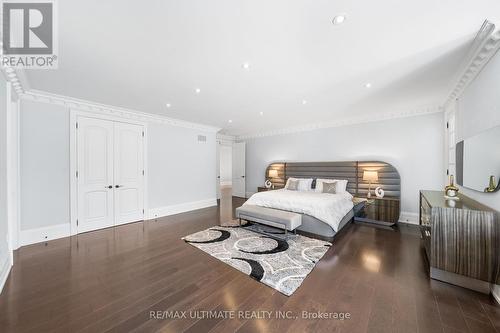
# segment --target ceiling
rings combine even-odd
[[[356,0],[273,0],[184,0],[180,1],[58,0],[59,20],[59,68],[55,70],[29,70],[24,74],[29,88],[223,128],[223,134],[241,135],[289,127],[422,109],[442,104],[451,88],[451,83],[476,33],[484,20],[500,21],[500,0],[415,0],[411,1],[393,0],[364,1]],[[344,13],[348,19],[341,25],[332,25],[333,16]],[[244,63],[250,64],[248,69],[242,68]]]

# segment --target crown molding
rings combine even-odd
[[[444,104],[445,108],[461,96],[465,89],[477,76],[495,54],[500,48],[500,30],[495,31],[495,25],[489,21],[485,21],[475,37],[470,50],[459,72],[458,76],[455,80],[455,83]]]
[[[199,130],[216,133],[221,129],[217,127],[176,119],[164,116],[141,112],[131,109],[113,106],[65,96],[36,90],[30,90],[23,93],[20,97],[24,100],[28,100],[60,105],[70,108],[74,108],[98,114],[103,114],[117,116],[126,119],[154,122],[180,127]]]
[[[332,128],[367,123],[403,118],[418,116],[436,113],[441,113],[443,110],[441,106],[434,105],[400,112],[387,113],[365,116],[349,118],[341,120],[337,120],[330,122],[315,123],[302,126],[292,127],[255,133],[251,134],[236,136],[237,141],[265,137],[290,134],[316,130],[321,129]]]
[[[21,69],[17,71],[11,67],[6,67],[0,66],[1,68],[1,72],[7,82],[10,82],[13,89],[19,97],[24,94],[25,91],[22,82],[19,77],[21,73],[18,73],[22,71]],[[0,48],[2,47],[0,43]]]
[[[20,76],[25,79],[23,69],[16,70],[9,66],[0,66],[0,70],[3,75],[7,81],[11,83],[13,89],[19,97],[24,93],[25,89],[22,82],[19,77]],[[0,37],[0,52],[3,53],[3,41]],[[3,17],[3,6],[0,6],[0,17]]]

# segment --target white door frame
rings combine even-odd
[[[20,101],[11,101],[11,92],[8,93],[7,118],[7,186],[8,195],[7,202],[9,241],[9,246],[11,250],[17,250],[20,246],[19,238],[20,232],[20,147],[20,133],[19,129],[20,123]]]
[[[85,117],[126,123],[143,126],[144,130],[144,146],[143,150],[144,160],[144,168],[145,172],[144,179],[144,219],[147,218],[149,209],[148,200],[148,164],[147,160],[148,134],[148,129],[147,122],[125,118],[120,116],[106,115],[75,108],[71,108],[70,111],[70,219],[70,233],[72,236],[77,234],[77,222],[78,212],[77,208],[78,196],[78,190],[76,173],[77,171],[77,130],[76,126],[78,117]]]

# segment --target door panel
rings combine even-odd
[[[244,142],[233,144],[232,153],[232,190],[233,196],[242,197],[242,198],[246,197],[246,184],[245,155],[245,149],[246,147]]]
[[[144,168],[143,153],[143,126],[116,122],[114,129],[114,150],[115,154],[114,158],[115,162],[114,174],[115,194],[115,225],[144,220],[144,199],[143,195],[144,189],[144,177],[143,172]]]
[[[77,134],[78,183],[78,233],[109,227],[114,224],[113,200],[113,188],[109,188],[113,183],[113,138],[114,126],[113,122],[88,118],[78,118],[79,128]]]

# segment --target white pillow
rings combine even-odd
[[[328,179],[316,179],[316,186],[315,191],[320,193],[323,192],[323,182],[328,183],[336,183],[336,193],[345,193],[347,188],[348,180]]]
[[[312,185],[313,179],[311,178],[296,178],[290,177],[287,181],[285,188],[288,189],[290,180],[298,180],[299,182],[298,189],[296,190],[301,191],[312,191]]]

